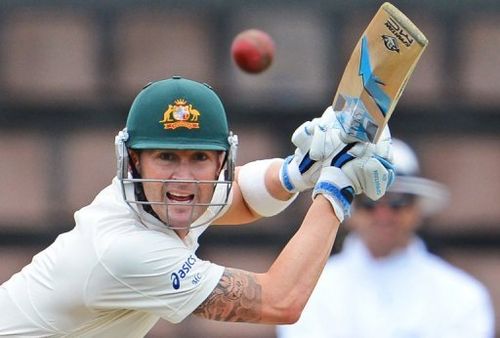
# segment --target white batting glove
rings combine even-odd
[[[296,147],[294,154],[285,159],[280,171],[280,179],[283,186],[286,190],[293,193],[300,192],[310,189],[314,186],[327,159],[331,158],[333,153],[338,150],[344,145],[339,137],[340,130],[339,125],[334,123],[336,120],[334,111],[331,106],[326,109],[321,118],[316,118],[303,124],[297,128],[292,136],[292,142]]]
[[[392,163],[392,155],[389,129],[387,129],[380,142],[376,144],[366,143],[353,143],[345,145],[342,150],[336,153],[330,160],[331,166],[324,167],[316,184],[313,193],[313,199],[319,194],[323,195],[328,199],[332,205],[338,218],[342,222],[344,218],[350,215],[350,208],[354,195],[364,193],[370,198],[374,200],[378,199],[383,196],[394,180],[395,175]]]
[[[356,194],[364,193],[368,197],[373,200],[377,200],[383,196],[389,186],[393,183],[395,176],[394,168],[392,164],[392,153],[391,138],[389,128],[385,127],[380,139],[377,144],[369,143],[357,143],[348,151],[347,155],[355,158],[351,161],[342,163],[342,171],[351,179]],[[333,166],[340,164],[331,162]]]
[[[359,194],[363,193],[372,200],[377,200],[382,197],[393,182],[395,177],[394,168],[391,162],[392,157],[386,158],[381,156],[376,153],[376,145],[369,143],[358,143],[348,152],[356,157],[343,165],[342,170],[352,183],[355,194]]]
[[[331,157],[334,152],[341,146],[343,146],[340,136],[340,132],[342,131],[341,126],[336,117],[336,113],[330,105],[324,112],[316,124],[310,146],[310,157],[314,160],[319,161],[323,161]]]

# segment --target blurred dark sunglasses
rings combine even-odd
[[[416,196],[411,194],[388,193],[388,194],[378,201],[374,201],[364,196],[359,196],[356,200],[355,204],[357,208],[363,209],[369,211],[373,210],[380,205],[384,205],[395,211],[414,205],[416,201]]]

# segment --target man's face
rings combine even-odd
[[[215,151],[187,150],[144,150],[139,152],[131,151],[131,158],[142,179],[174,180],[166,183],[152,182],[143,182],[144,191],[148,201],[152,203],[152,208],[165,224],[175,228],[188,228],[192,222],[202,215],[208,206],[206,205],[201,206],[196,204],[206,204],[211,201],[215,186],[214,184],[200,184],[193,182],[182,182],[182,180],[198,181],[217,180],[223,161],[223,153]]]
[[[374,202],[363,196],[357,197],[354,206],[353,214],[349,221],[349,225],[361,238],[371,252],[373,256],[378,257],[386,256],[395,250],[403,248],[407,245],[414,235],[414,232],[421,222],[421,215],[416,196],[409,194],[393,193],[389,192],[378,201]]]

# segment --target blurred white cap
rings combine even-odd
[[[396,171],[396,178],[394,184],[387,190],[390,192],[404,193],[413,194],[419,196],[419,203],[424,216],[430,216],[443,209],[448,204],[449,198],[449,194],[448,190],[443,184],[421,177],[420,176],[420,168],[417,156],[409,145],[398,139],[392,138],[393,161]]]

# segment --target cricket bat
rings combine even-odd
[[[358,42],[349,60],[340,82],[332,104],[347,140],[376,143],[389,120],[400,97],[420,57],[428,44],[427,38],[404,14],[391,4],[386,1],[379,9],[365,30]]]

